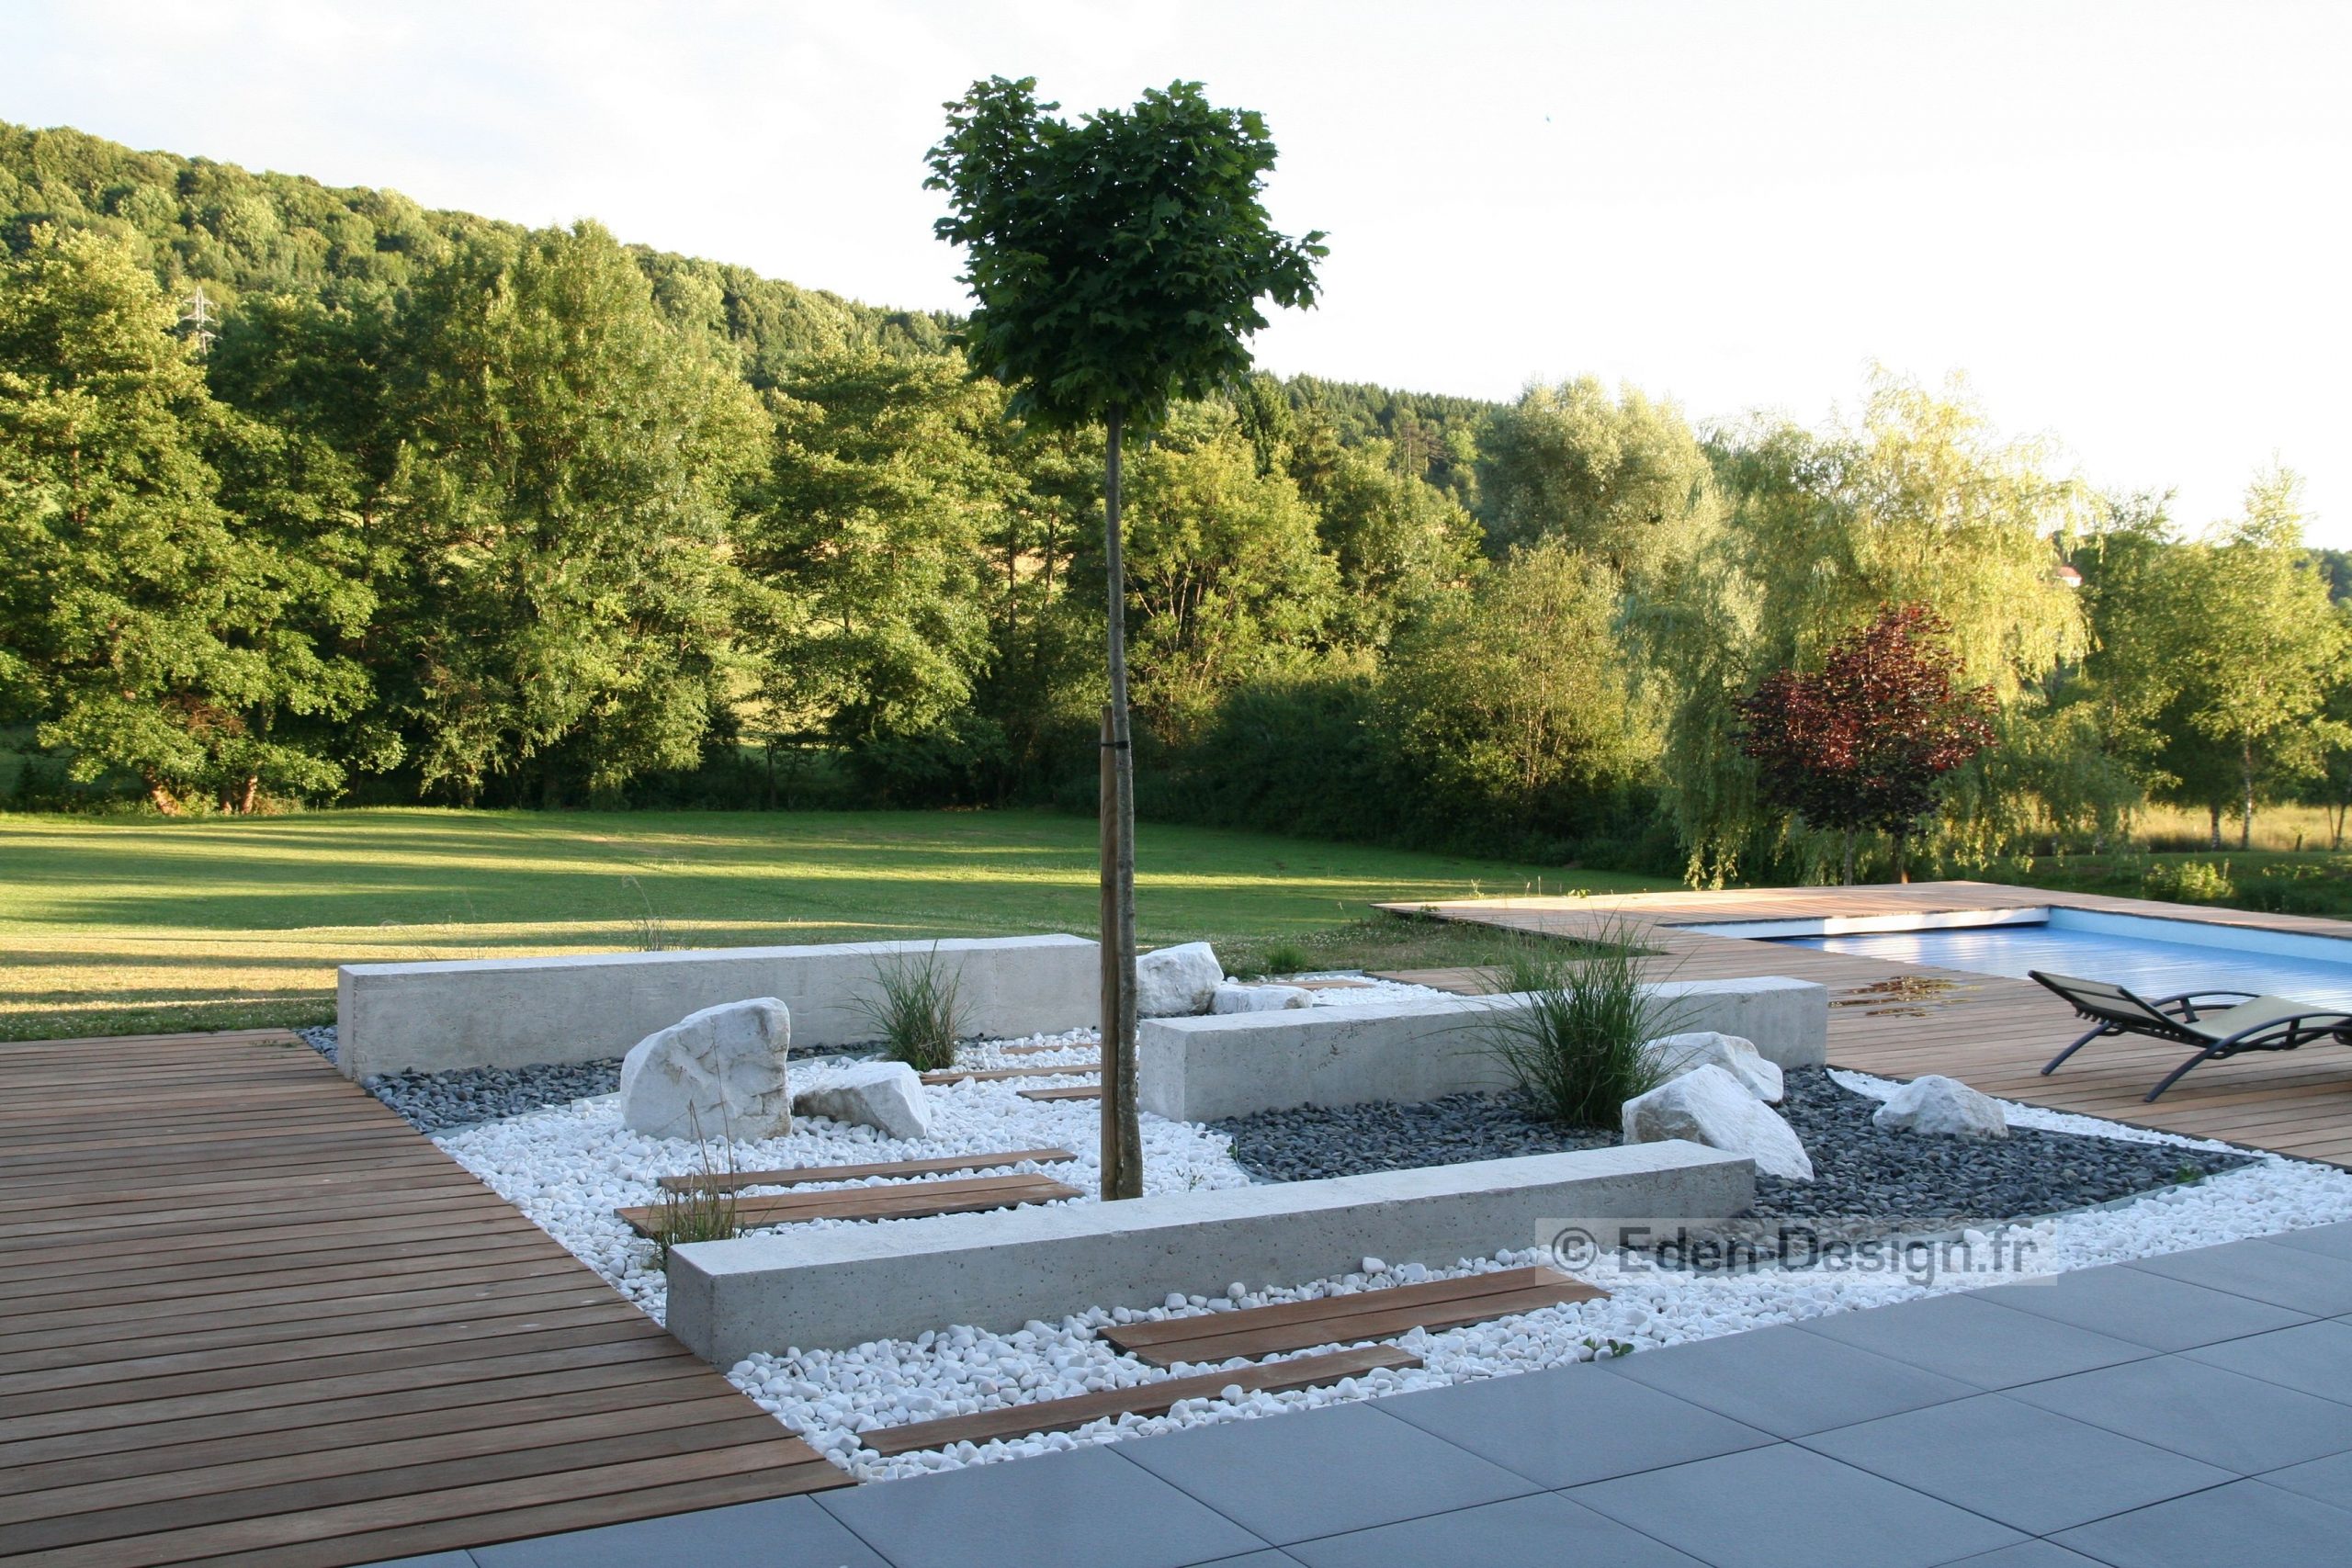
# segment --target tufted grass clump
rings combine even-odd
[[[1537,938],[1514,944],[1489,969],[1499,988],[1529,996],[1527,1009],[1487,1015],[1474,1024],[1481,1047],[1501,1066],[1533,1112],[1566,1126],[1615,1128],[1624,1101],[1646,1093],[1662,1080],[1658,1065],[1647,1049],[1647,1043],[1672,1032],[1671,1007],[1647,988],[1639,945],[1623,929],[1606,928],[1583,953],[1567,957]]]
[[[656,1265],[665,1269],[673,1247],[695,1242],[731,1239],[742,1233],[737,1212],[737,1171],[732,1137],[722,1138],[723,1165],[714,1162],[709,1143],[701,1136],[698,1122],[695,1127],[697,1148],[695,1181],[680,1189],[660,1188],[652,1231]]]
[[[877,964],[874,992],[855,998],[853,1003],[878,1034],[888,1055],[922,1072],[953,1067],[956,1043],[963,1033],[964,1011],[960,998],[961,969],[949,967],[940,958],[935,942],[927,953],[892,954]]]

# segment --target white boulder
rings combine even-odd
[[[1873,1112],[1873,1124],[1883,1128],[1928,1134],[1999,1138],[2009,1135],[2005,1114],[1998,1101],[1950,1077],[1929,1074],[1904,1084]]]
[[[1802,1180],[1814,1179],[1813,1165],[1794,1130],[1777,1113],[1757,1100],[1746,1084],[1724,1068],[1710,1065],[1698,1067],[1623,1105],[1623,1136],[1627,1144],[1682,1139],[1750,1158],[1759,1173]]]
[[[1208,942],[1192,942],[1159,949],[1140,955],[1137,961],[1137,1011],[1141,1017],[1171,1017],[1206,1013],[1225,978],[1223,966]]]
[[[869,1062],[852,1065],[827,1074],[821,1081],[799,1094],[795,1106],[801,1114],[826,1117],[838,1122],[871,1126],[894,1138],[909,1139],[928,1137],[931,1130],[930,1110],[919,1076],[910,1065],[899,1062]]]
[[[1221,982],[1215,990],[1209,1010],[1214,1014],[1247,1013],[1307,1008],[1314,1005],[1314,992],[1302,987],[1280,985],[1258,985]]]
[[[1658,1066],[1663,1083],[1703,1066],[1718,1066],[1741,1081],[1758,1100],[1777,1105],[1784,1095],[1783,1073],[1780,1066],[1762,1056],[1751,1040],[1715,1032],[1695,1032],[1670,1035],[1648,1042],[1645,1048]]]
[[[791,1023],[786,1005],[773,997],[707,1007],[642,1040],[624,1057],[619,1084],[619,1101],[624,1124],[634,1131],[655,1137],[751,1141],[780,1135],[791,1129],[791,1107],[786,1071]]]

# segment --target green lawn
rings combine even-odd
[[[1046,813],[548,814],[397,809],[183,821],[0,814],[0,1040],[329,1021],[337,963],[766,943],[1096,930],[1095,823]],[[1624,891],[1668,886],[1650,879],[1306,841],[1268,835],[1144,824],[1139,832],[1138,925],[1147,944],[1209,937],[1238,969],[1285,945],[1320,964],[1465,962],[1478,933],[1366,918],[1371,902],[1570,890]]]

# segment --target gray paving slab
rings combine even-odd
[[[2263,1238],[2272,1244],[2319,1252],[2341,1259],[2352,1260],[2352,1221],[2282,1233]]]
[[[1611,1568],[1705,1568],[1700,1561],[1555,1493],[1537,1495],[1299,1543],[1289,1550],[1307,1568],[1559,1568],[1564,1564],[1607,1564]]]
[[[1121,1450],[1148,1472],[1200,1499],[1272,1544],[1280,1545],[1489,1503],[1538,1491],[1536,1483],[1367,1404],[1356,1404],[1195,1428],[1126,1445]]]
[[[1801,1439],[1805,1447],[2037,1537],[2235,1480],[2238,1474],[1994,1393],[1829,1431]]]
[[[2002,1285],[1973,1293],[1982,1300],[2164,1351],[2181,1350],[2308,1321],[2309,1314],[2144,1270],[2112,1266],[2064,1273],[2046,1280]]]
[[[1975,1292],[1961,1292],[1865,1311],[1832,1314],[1797,1325],[1803,1330],[1984,1390],[1996,1390],[2152,1355],[2151,1348],[1998,1304]]]
[[[2248,1476],[2352,1449],[2352,1407],[2182,1355],[2127,1363],[2008,1391],[2018,1400]]]
[[[1376,1408],[1554,1489],[1771,1443],[1773,1436],[1641,1382],[1584,1364],[1527,1374],[1488,1379],[1381,1399]]]
[[[1596,1368],[1689,1401],[1778,1437],[1790,1438],[1965,1396],[1977,1391],[1972,1386],[1789,1325],[1666,1348],[1594,1364]]]
[[[886,1562],[806,1495],[750,1503],[471,1549],[478,1568],[888,1568]]]
[[[2025,1539],[2009,1528],[1796,1445],[1780,1444],[1574,1488],[1566,1495],[1719,1568],[1938,1568]]]
[[[2278,1470],[2260,1477],[2268,1483],[2352,1511],[2352,1450]]]
[[[2352,1313],[2352,1261],[2305,1247],[2280,1246],[2267,1240],[2252,1240],[2133,1260],[2127,1267],[2186,1280],[2318,1316]]]
[[[2046,1540],[2029,1540],[1953,1564],[1951,1568],[2099,1568],[2096,1561]]]
[[[2352,1404],[2352,1325],[2330,1318],[2184,1353],[2192,1359],[2345,1404]]]
[[[2352,1514],[2258,1480],[2245,1480],[2064,1531],[2053,1540],[2112,1568],[2220,1568],[2243,1564],[2263,1568],[2343,1568],[2352,1551]]]
[[[1108,1448],[1092,1448],[865,1485],[820,1495],[817,1504],[896,1568],[1182,1568],[1259,1551],[1269,1543]]]

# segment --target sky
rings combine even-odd
[[[931,236],[941,198],[921,186],[945,102],[984,75],[1031,76],[1070,112],[1130,103],[1144,87],[1198,79],[1215,101],[1262,110],[1282,154],[1266,196],[1278,227],[1329,233],[1317,308],[1282,314],[1255,344],[1264,368],[1490,399],[1583,374],[1673,399],[1696,422],[1771,410],[1813,424],[1856,412],[1872,364],[1932,383],[1959,371],[2005,433],[2055,440],[2068,465],[2102,489],[2174,493],[2173,516],[2191,531],[2233,513],[2252,476],[2276,460],[2303,475],[2311,540],[2352,548],[2352,310],[2345,282],[2352,177],[2352,4],[1719,0],[1429,4],[1048,0],[1033,3],[384,0],[0,0],[0,118],[406,194],[423,203],[539,225],[594,216],[625,239],[721,260],[888,307],[960,309],[957,254]]]

